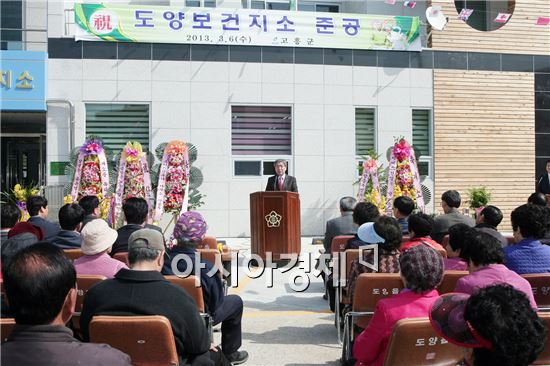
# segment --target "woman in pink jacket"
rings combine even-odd
[[[356,338],[353,348],[353,355],[356,360],[356,366],[377,365],[383,365],[389,338],[397,321],[404,318],[427,317],[431,306],[439,295],[436,289],[443,277],[443,257],[429,246],[420,245],[412,248],[401,254],[400,261],[400,272],[405,288],[400,293],[389,298],[378,301],[374,314],[366,329]]]

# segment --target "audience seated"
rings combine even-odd
[[[100,202],[98,197],[94,195],[89,195],[81,198],[78,203],[84,210],[84,218],[82,222],[82,228],[89,222],[100,217],[100,210],[99,206]]]
[[[437,286],[441,283],[443,276],[443,257],[429,246],[420,245],[403,252],[399,260],[401,271],[401,276],[405,287],[399,294],[378,301],[372,318],[367,327],[356,339],[353,346],[353,355],[356,360],[356,366],[377,365],[383,364],[388,342],[394,326],[397,321],[405,318],[424,317],[428,316],[430,307],[438,297]]]
[[[465,224],[455,224],[449,228],[449,239],[445,248],[447,252],[447,258],[444,259],[444,270],[453,270],[466,271],[468,268],[468,263],[463,259],[459,256],[464,245],[466,239],[466,235],[471,232],[472,228]]]
[[[324,242],[325,253],[330,253],[332,240],[335,236],[344,235],[352,235],[356,234],[358,226],[353,220],[353,213],[356,203],[356,199],[352,197],[342,197],[339,202],[340,212],[340,216],[336,218],[327,221]]]
[[[466,236],[464,245],[461,251],[461,257],[468,262],[468,267],[470,274],[460,278],[457,282],[454,292],[472,294],[482,288],[496,284],[506,283],[525,293],[533,308],[537,308],[531,287],[528,281],[502,264],[504,260],[504,253],[499,241],[494,237],[484,232],[470,231]]]
[[[234,365],[246,362],[249,354],[245,351],[239,351],[242,341],[242,332],[241,325],[243,309],[242,299],[237,295],[224,295],[223,285],[218,273],[218,269],[214,268],[214,264],[201,258],[195,247],[201,242],[206,233],[207,225],[201,214],[194,211],[182,212],[175,225],[172,237],[177,243],[168,253],[171,260],[164,263],[162,270],[163,275],[179,275],[184,272],[200,277],[206,310],[212,316],[214,325],[221,323],[222,340],[221,344],[223,352],[229,361]],[[176,268],[181,273],[174,273],[172,268]],[[202,267],[199,274],[196,266]],[[177,258],[182,256],[187,257],[188,261],[183,258]],[[190,273],[188,266],[192,266]]]
[[[112,250],[112,245],[115,241],[117,237],[117,232],[113,229],[102,219],[96,219],[89,222],[82,230],[81,234],[83,239],[83,243],[81,248],[84,255],[75,260],[74,264],[78,275],[101,275],[112,279],[118,271],[123,268],[127,269],[126,265],[120,261],[110,257],[108,254]]]
[[[373,265],[371,266],[363,265],[358,259],[353,261],[347,276],[346,293],[353,303],[354,290],[357,277],[362,273],[371,273],[375,272],[388,273],[395,273],[399,272],[399,248],[402,239],[401,228],[396,219],[386,216],[381,216],[374,222],[368,222],[360,226],[358,230],[358,238],[366,245],[378,245],[378,258],[375,257],[375,251],[372,249],[366,249],[362,251],[362,257],[363,261]]]
[[[413,211],[415,207],[415,203],[410,197],[406,196],[399,196],[394,200],[393,205],[393,213],[394,217],[398,220],[398,222],[401,227],[403,235],[409,235],[408,220],[409,217]]]
[[[356,204],[353,213],[353,220],[356,225],[360,226],[364,224],[369,222],[373,222],[380,216],[380,212],[377,206],[372,203],[368,202],[360,202]],[[361,240],[357,234],[355,234],[354,238],[350,239],[346,245],[345,249],[357,249],[362,246],[370,244]]]
[[[540,206],[546,208],[546,232],[543,238],[539,239],[543,244],[550,245],[550,204],[547,200],[546,195],[540,192],[535,192],[528,198],[528,203]]]
[[[60,208],[58,216],[61,229],[55,238],[50,241],[55,245],[63,249],[76,249],[81,247],[82,243],[82,238],[79,232],[84,216],[84,210],[77,204],[74,203],[70,204],[66,204]]]
[[[160,232],[152,229],[140,229],[133,232],[128,241],[128,258],[131,269],[121,269],[113,279],[105,280],[90,288],[85,297],[80,322],[82,333],[85,340],[89,340],[89,323],[94,315],[163,315],[170,321],[174,335],[178,354],[182,360],[181,364],[210,365],[215,358],[217,366],[227,364],[222,355],[222,351],[209,351],[211,346],[207,329],[198,311],[196,304],[191,296],[182,289],[166,280],[160,272],[164,262],[165,251],[164,238]]]
[[[0,243],[4,243],[4,241],[8,239],[8,233],[16,224],[21,218],[21,211],[17,205],[8,203],[3,203],[0,208],[1,212],[0,221]]]
[[[131,365],[129,356],[107,345],[83,343],[72,337],[72,331],[65,326],[74,313],[76,301],[76,273],[73,266],[60,249],[47,242],[42,242],[20,250],[3,269],[5,291],[15,318],[16,325],[6,342],[2,343],[1,362],[3,366],[57,365]]]
[[[476,218],[476,224],[475,229],[482,231],[496,238],[501,244],[503,248],[508,246],[508,241],[501,233],[497,231],[497,227],[501,222],[503,218],[503,214],[499,208],[495,206],[489,205],[484,208],[479,214]]]
[[[408,222],[408,226],[410,235],[410,239],[401,245],[400,250],[402,252],[413,247],[420,245],[425,245],[430,247],[433,249],[442,251],[446,250],[441,245],[433,240],[429,236],[433,227],[433,220],[428,214],[421,213],[409,215]]]
[[[515,242],[517,244],[505,247],[506,266],[512,270],[520,274],[539,273],[546,273],[550,272],[550,246],[542,244],[540,240],[544,237],[546,229],[547,219],[547,212],[545,207],[531,204],[525,204],[516,208],[511,214],[511,220]]]
[[[162,231],[158,226],[146,224],[149,208],[146,200],[139,197],[133,197],[126,200],[122,207],[126,223],[127,224],[118,229],[118,237],[114,244],[111,252],[111,256],[119,252],[128,252],[128,239],[132,233],[143,228],[147,228],[156,230],[162,233]]]
[[[451,293],[443,295],[435,301],[430,311],[430,320],[433,327],[443,338],[452,343],[464,348],[464,360],[462,364],[474,366],[499,366],[503,365],[526,366],[534,362],[538,355],[543,350],[547,331],[543,322],[530,305],[524,293],[507,285],[503,284],[487,287],[472,295],[458,294]]]
[[[39,227],[43,230],[44,236],[44,240],[50,241],[55,238],[60,230],[59,226],[47,220],[48,214],[48,203],[47,199],[41,196],[33,196],[28,199],[27,204],[27,209],[31,217],[29,218],[28,222],[35,226]]]
[[[475,223],[474,219],[466,215],[462,215],[458,210],[461,204],[461,195],[455,190],[450,190],[442,193],[441,206],[445,214],[437,216],[434,220],[434,225],[431,236],[437,243],[442,243],[443,237],[448,234],[448,229],[455,224],[460,223],[464,223],[471,227],[475,227]]]
[[[28,222],[20,222],[15,225],[8,233],[8,238],[11,238],[23,233],[30,233],[32,234],[40,241],[44,240],[44,233],[41,227],[32,224],[27,221]]]

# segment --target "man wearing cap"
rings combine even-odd
[[[98,314],[127,315],[162,315],[169,319],[175,339],[177,351],[181,359],[181,364],[206,365],[213,365],[209,351],[211,346],[207,329],[199,313],[193,298],[182,289],[166,280],[160,272],[164,262],[165,249],[163,235],[154,229],[142,229],[134,232],[130,237],[128,243],[128,258],[130,269],[120,269],[113,279],[103,281],[91,288],[85,295],[80,323],[82,332],[85,340],[89,340],[89,324],[93,316]],[[211,351],[212,356],[217,358],[215,362],[219,365],[224,365],[222,353]],[[90,227],[90,222],[85,228]]]
[[[201,242],[206,233],[207,225],[202,215],[194,211],[183,212],[176,223],[172,237],[177,244],[169,251],[170,261],[165,262],[162,272],[166,275],[189,273],[200,277],[204,300],[207,312],[212,315],[214,325],[221,323],[222,339],[222,349],[228,360],[234,365],[246,362],[249,354],[245,351],[239,351],[242,341],[242,328],[241,324],[243,309],[242,299],[237,295],[225,295],[219,273],[209,261],[202,259],[196,249],[197,245]],[[201,266],[199,275],[196,266]],[[174,273],[173,268],[177,268],[179,273]],[[187,271],[190,263],[192,267],[191,271]]]
[[[112,279],[118,271],[123,268],[127,269],[128,267],[120,261],[110,257],[108,254],[112,249],[112,245],[115,241],[118,235],[116,230],[112,229],[103,219],[94,219],[87,224],[82,230],[81,235],[82,235],[83,243],[81,248],[84,255],[73,262],[78,275],[101,275]]]
[[[405,251],[400,257],[400,273],[405,288],[398,294],[378,301],[373,316],[366,329],[356,338],[353,348],[353,356],[357,361],[356,365],[383,365],[388,342],[397,321],[406,318],[427,317],[432,304],[438,299],[437,287],[443,279],[443,257],[433,249],[426,246],[418,246]]]

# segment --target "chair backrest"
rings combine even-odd
[[[118,252],[113,255],[113,257],[114,259],[119,260],[119,261],[124,263],[128,266],[129,266],[128,259],[128,252]]]
[[[217,241],[216,237],[212,236],[205,236],[202,240],[202,242],[196,247],[199,249],[217,249]]]
[[[456,365],[463,357],[463,351],[460,347],[448,342],[437,334],[432,327],[428,318],[411,318],[399,320],[395,325],[387,347],[384,364],[385,366],[426,365]]]
[[[64,249],[65,256],[70,260],[73,261],[83,256],[83,253],[81,249]]]
[[[172,283],[184,289],[195,301],[200,312],[205,313],[205,306],[202,289],[200,285],[200,278],[195,276],[191,275],[185,278],[181,278],[177,276],[173,275],[166,275],[165,278]]]
[[[531,364],[534,365],[550,365],[550,335],[546,336],[546,341],[545,346],[543,350],[539,355],[537,359]],[[538,314],[541,319],[546,323],[546,327],[550,330],[550,312],[539,312]]]
[[[399,273],[363,273],[358,276],[355,287],[353,303],[352,307],[353,311],[371,313],[369,315],[355,317],[355,324],[359,327],[366,328],[371,317],[379,300],[399,293],[404,286]]]
[[[340,258],[343,258],[345,262],[343,264],[342,268],[343,273],[340,273],[340,279],[344,279],[346,284],[349,279],[347,277],[350,271],[353,261],[359,258],[360,250],[358,249],[349,249],[340,254]],[[343,304],[351,304],[351,300],[348,294],[342,294],[340,301]],[[341,287],[341,289],[345,287]]]
[[[0,321],[0,328],[1,340],[2,342],[6,340],[8,338],[16,324],[14,318],[1,318]]]
[[[197,252],[200,253],[202,259],[208,260],[212,264],[219,269],[219,276],[223,278],[223,267],[221,254],[218,249],[197,249]]]
[[[444,272],[443,279],[441,283],[438,288],[438,292],[441,294],[449,293],[454,291],[457,282],[460,278],[469,274],[469,272],[467,271],[448,270]]]
[[[178,365],[178,356],[173,333],[169,320],[163,316],[154,315],[152,316],[94,316],[91,321],[89,328],[90,342],[97,343],[105,343],[129,355],[134,366],[155,366]]]
[[[77,275],[77,297],[76,301],[75,312],[80,313],[82,309],[84,297],[90,288],[94,285],[108,278],[101,275]]]
[[[352,235],[340,235],[334,237],[331,242],[331,253],[341,252],[345,250],[346,245],[348,241],[355,237]]]
[[[535,301],[540,311],[541,310],[550,310],[550,273],[543,273],[539,274],[523,274],[522,277],[526,279],[531,285]]]

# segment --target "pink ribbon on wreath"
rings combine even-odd
[[[168,162],[169,156],[165,150],[162,160],[159,175],[157,189],[157,198],[154,216],[154,221],[159,222],[163,212],[164,212],[165,184],[166,186],[166,175],[168,168]]]
[[[80,185],[81,177],[82,173],[82,169],[84,161],[84,155],[80,152],[77,159],[77,163],[75,169],[75,173],[73,181],[72,186],[71,192],[72,202],[76,202],[78,198],[78,193]]]
[[[104,199],[107,197],[109,188],[109,177],[107,160],[104,151],[100,151],[97,156],[98,156],[100,169],[101,182],[102,192],[102,198]]]
[[[386,215],[391,216],[393,212],[393,205],[394,189],[396,174],[397,160],[396,156],[392,152],[391,159],[389,164],[388,181],[386,200]]]
[[[120,210],[122,205],[122,198],[124,187],[124,178],[126,167],[126,159],[122,153],[119,162],[119,168],[116,186],[114,205],[113,224],[117,223],[120,214]]]
[[[410,155],[410,162],[411,172],[413,175],[413,182],[415,187],[416,193],[416,203],[419,209],[423,212],[424,212],[425,208],[425,206],[420,180],[417,164],[415,156],[414,149]]]

